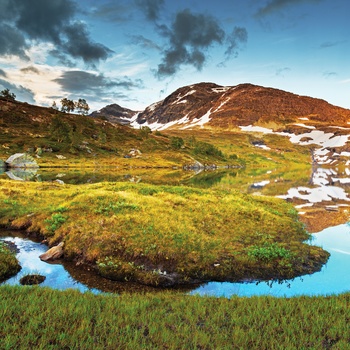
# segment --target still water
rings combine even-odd
[[[86,171],[66,169],[42,169],[34,173],[0,173],[2,179],[10,178],[25,181],[59,181],[70,184],[92,183],[103,181],[124,181],[136,183],[142,182],[155,184],[184,185],[197,187],[232,188],[248,193],[280,197],[292,202],[302,216],[304,208],[314,208],[321,211],[321,215],[330,209],[333,211],[350,210],[350,168],[346,166],[333,169],[298,170],[294,171],[236,169],[197,173],[183,171],[179,169],[162,170],[158,169],[98,169]],[[246,296],[259,295],[285,296],[310,295],[325,295],[350,291],[350,226],[343,224],[324,229],[314,234],[312,244],[318,245],[331,253],[330,259],[320,272],[279,283],[275,281],[255,283],[223,283],[213,282],[180,290],[187,293],[228,297],[232,295]],[[114,282],[95,275],[93,272],[66,262],[53,264],[40,261],[39,256],[48,248],[39,242],[34,242],[23,236],[19,236],[18,232],[12,234],[0,231],[0,239],[14,242],[20,250],[17,256],[23,269],[16,276],[3,283],[10,284],[18,284],[21,277],[26,274],[37,273],[44,275],[47,279],[40,285],[60,289],[74,288],[84,292],[89,290],[95,293],[108,292],[120,293],[126,291],[149,291],[156,292],[156,289],[145,287],[135,284]],[[319,230],[330,225],[323,225]],[[317,223],[317,216],[313,219]]]
[[[350,291],[350,280],[349,276],[350,264],[350,225],[344,224],[328,228],[314,235],[313,244],[321,246],[331,253],[329,260],[320,272],[279,283],[276,281],[244,283],[225,283],[211,282],[200,286],[190,291],[182,291],[194,294],[229,297],[233,295],[243,296],[266,295],[281,297],[288,297],[302,295],[321,295],[338,294],[343,292]],[[40,285],[62,290],[70,288],[77,289],[83,292],[90,291],[94,293],[109,292],[119,293],[125,291],[155,291],[155,289],[139,286],[135,284],[113,282],[98,276],[91,272],[77,267],[71,264],[47,263],[41,261],[38,256],[48,249],[45,245],[38,242],[34,242],[24,237],[18,237],[18,233],[2,232],[2,240],[14,242],[19,250],[17,257],[23,269],[17,275],[7,280],[3,284],[18,285],[21,276],[31,273],[37,273],[46,276],[46,280]]]

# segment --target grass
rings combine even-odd
[[[16,274],[21,268],[15,256],[9,249],[4,242],[0,241],[0,282]]]
[[[289,298],[257,297],[245,298],[233,297],[229,299],[183,295],[164,292],[153,295],[136,295],[124,294],[119,296],[83,294],[72,290],[63,292],[37,287],[24,287],[2,286],[0,290],[1,299],[0,318],[0,349],[108,349],[257,349],[265,350],[284,349],[350,349],[349,308],[350,294],[325,297],[301,297]]]
[[[36,233],[48,239],[50,246],[65,241],[65,258],[92,265],[101,275],[118,280],[134,281],[150,285],[169,285],[211,280],[224,281],[235,281],[249,278],[253,279],[288,278],[318,270],[328,258],[328,253],[318,247],[311,246],[303,242],[310,237],[298,219],[296,210],[289,204],[279,199],[246,195],[232,190],[220,190],[198,189],[182,186],[159,186],[143,184],[113,183],[103,183],[87,185],[60,185],[56,183],[24,183],[0,180],[0,225]]]

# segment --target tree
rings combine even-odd
[[[65,122],[58,116],[57,116],[53,118],[50,128],[50,131],[51,139],[55,140],[59,143],[66,142],[70,142],[71,140],[70,136],[71,130],[71,128],[69,124]]]
[[[51,108],[55,110],[59,110],[58,109],[57,105],[55,101],[53,101]]]
[[[75,107],[77,110],[79,114],[83,115],[87,115],[90,108],[88,104],[85,99],[79,99],[78,102],[75,102]]]
[[[8,88],[7,88],[5,89],[0,92],[1,96],[2,97],[9,101],[9,100],[11,101],[15,101],[16,97],[16,96],[13,92],[12,94]]]
[[[70,100],[66,98],[62,98],[60,102],[61,102],[61,111],[64,112],[73,112],[75,108],[75,104],[73,100]]]

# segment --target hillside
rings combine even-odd
[[[192,158],[184,152],[171,148],[169,138],[152,134],[146,129],[136,130],[130,127],[111,123],[103,119],[61,112],[54,109],[36,106],[25,103],[0,99],[0,159],[4,161],[12,154],[25,152],[33,155],[40,166],[49,166],[53,165],[66,166],[94,166],[99,165],[138,166],[146,166],[150,167],[159,166],[179,166],[191,162]]]
[[[200,83],[194,85],[182,87],[161,101],[150,106],[133,118],[132,125],[147,125],[154,130],[177,129],[191,129],[201,127],[212,129],[234,129],[240,126],[255,125],[267,125],[272,123],[276,126],[282,127],[290,123],[296,122],[302,118],[319,123],[335,123],[339,125],[345,125],[350,119],[350,110],[334,106],[323,100],[295,94],[276,89],[248,84],[242,84],[235,86],[221,86],[211,83]]]

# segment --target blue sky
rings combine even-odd
[[[218,0],[214,1],[194,0],[99,0],[0,0],[0,89],[8,88],[17,95],[18,100],[43,105],[51,105],[54,100],[57,104],[64,97],[74,99],[85,98],[93,111],[113,102],[133,110],[141,110],[151,104],[164,98],[179,87],[201,82],[212,82],[222,85],[235,85],[246,82],[281,89],[303,95],[321,98],[335,105],[350,108],[350,22],[348,16],[350,12],[350,2],[346,0]]]

